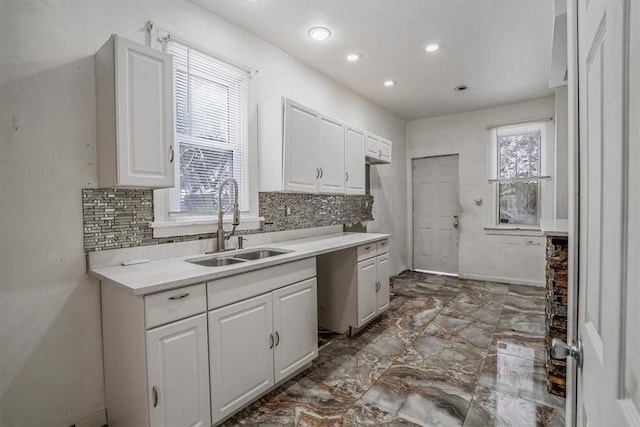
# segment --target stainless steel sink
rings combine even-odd
[[[214,257],[214,258],[201,259],[197,260],[185,260],[188,262],[204,266],[211,267],[216,267],[225,266],[238,263],[247,262],[242,259],[237,259],[229,257],[221,258]]]
[[[242,253],[243,254],[234,255],[234,258],[246,260],[256,260],[275,256],[285,254],[291,252],[286,250],[274,250],[270,249],[268,250],[258,250]]]
[[[292,252],[291,250],[271,249],[263,249],[249,250],[239,253],[225,253],[224,255],[218,254],[205,257],[195,258],[184,260],[187,262],[208,267],[220,267],[267,258]]]

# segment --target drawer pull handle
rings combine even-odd
[[[387,245],[386,244],[386,242],[381,242],[381,246]]]
[[[363,249],[367,250],[371,249],[371,246],[368,246]]]
[[[280,341],[279,333],[276,330],[275,335],[276,337],[275,346],[278,346]]]
[[[188,297],[190,295],[187,291],[186,293],[180,294],[181,295],[172,296],[167,299],[171,300],[179,300]]]
[[[157,388],[156,386],[153,386],[152,391],[153,406],[154,408],[157,407],[159,400],[159,398]]]

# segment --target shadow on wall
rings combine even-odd
[[[96,183],[94,58],[89,56],[66,61],[18,63],[7,68],[13,74],[4,80],[0,92],[3,105],[0,113],[2,164],[0,168],[0,233],[2,240],[0,247],[1,295],[0,327],[0,426],[69,425],[104,408],[99,283],[87,276],[83,246],[82,206],[81,189]]]

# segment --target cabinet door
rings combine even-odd
[[[211,377],[211,395],[212,417],[214,423],[228,416],[272,387],[273,383],[272,297],[270,293],[209,312],[209,350]]]
[[[376,299],[376,283],[377,279],[376,272],[376,258],[375,257],[359,262],[358,261],[357,280],[357,327],[361,327],[376,315],[377,302]]]
[[[171,56],[117,36],[116,41],[116,83],[117,168],[118,186],[127,187],[146,187],[161,188],[174,186],[173,148],[174,132],[173,99],[173,65]]]
[[[319,188],[319,193],[343,193],[345,184],[344,165],[344,142],[345,136],[343,123],[325,116],[320,116],[319,123],[319,137],[318,144],[320,173]]]
[[[379,157],[381,161],[390,163],[391,162],[392,154],[392,142],[388,140],[381,138],[380,137],[379,152]]]
[[[389,296],[390,289],[389,274],[389,258],[387,253],[376,258],[376,273],[378,285],[378,289],[376,297],[376,304],[377,312],[380,313],[388,308],[390,299]]]
[[[211,419],[209,393],[209,376],[206,317],[204,313],[196,316],[147,331],[147,358],[150,426],[211,426]]]
[[[284,123],[285,128],[284,139],[284,166],[285,170],[284,177],[284,189],[289,191],[308,192],[318,192],[318,179],[320,174],[318,164],[318,113],[308,108],[286,99]]]
[[[312,278],[273,292],[274,313],[273,322],[275,341],[274,362],[276,383],[305,365],[317,357],[318,353],[317,338],[317,291],[316,278]]]
[[[366,155],[369,156],[376,158],[379,156],[379,137],[376,136],[372,134],[367,134],[366,139]]]
[[[350,194],[365,194],[365,132],[355,128],[347,126],[345,133],[345,193]]]

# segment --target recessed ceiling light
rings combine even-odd
[[[384,86],[389,87],[393,86],[397,84],[397,81],[393,80],[388,80],[383,83]]]
[[[461,85],[454,87],[454,91],[464,91],[468,89],[468,86],[464,84],[462,85]]]
[[[346,59],[351,62],[355,62],[360,60],[362,59],[362,55],[358,53],[351,53],[346,56]]]
[[[431,43],[426,46],[425,50],[430,53],[436,52],[440,47],[440,45],[436,43]]]
[[[331,32],[328,28],[324,27],[313,27],[308,31],[308,35],[315,40],[322,41],[327,39],[331,36]]]

